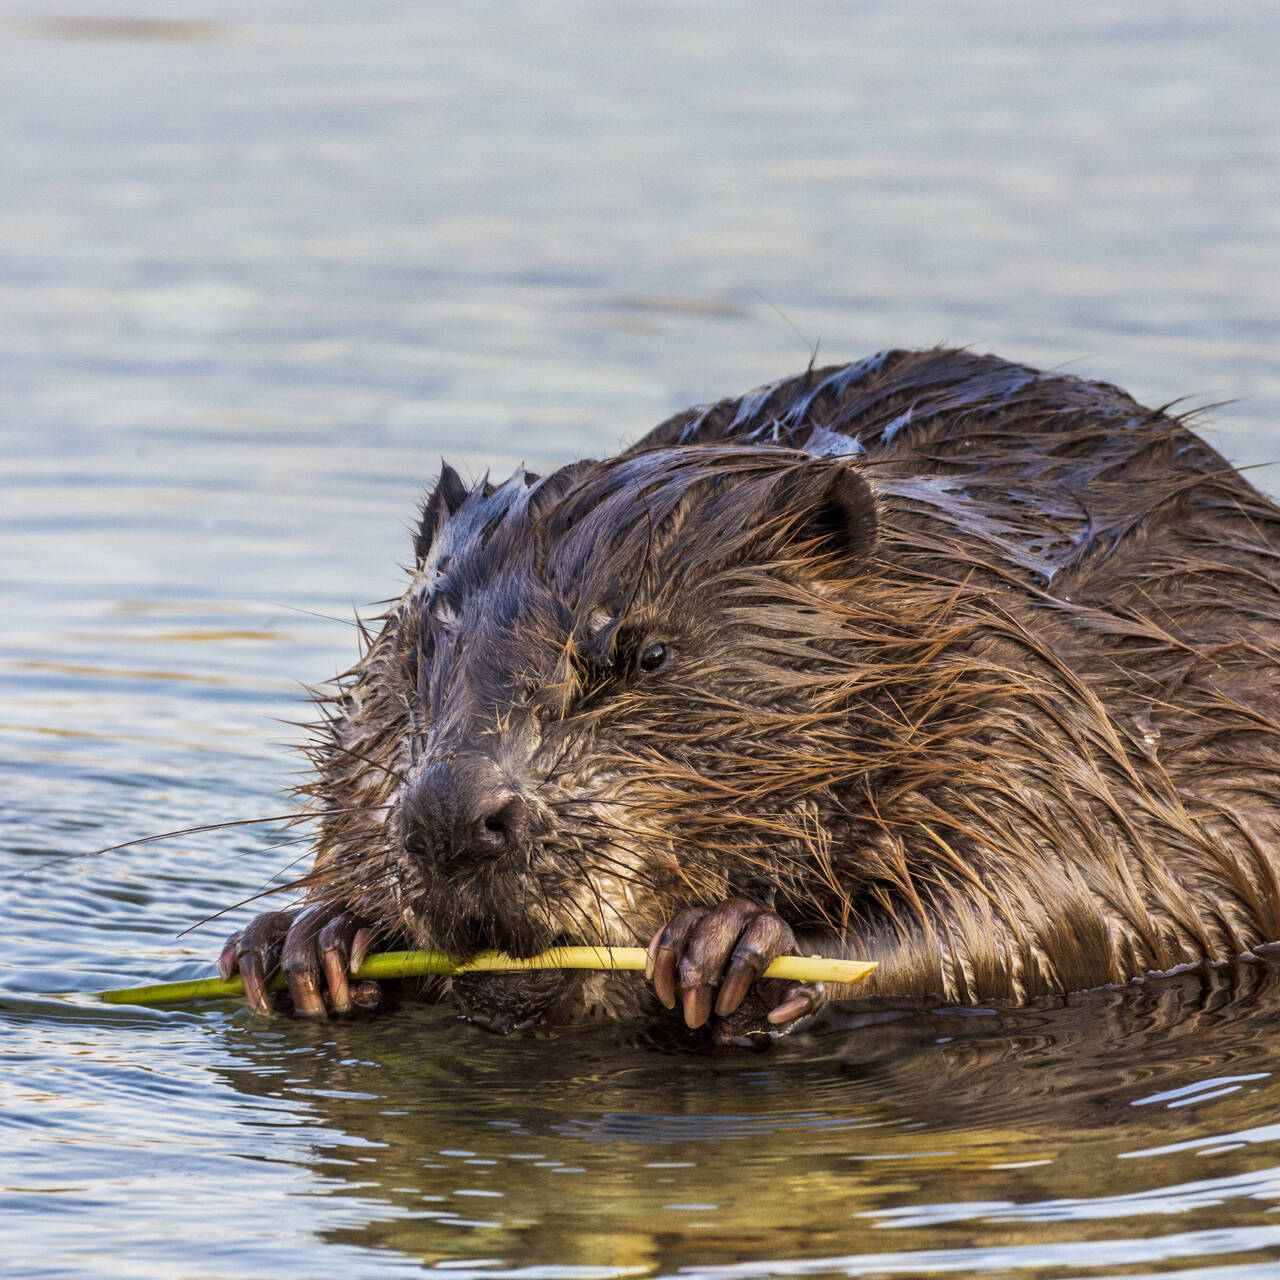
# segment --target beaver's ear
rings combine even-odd
[[[456,471],[442,460],[439,478],[424,506],[418,530],[414,542],[415,558],[419,565],[425,560],[433,540],[439,529],[461,506],[468,493],[466,486]]]
[[[788,469],[772,491],[770,510],[761,513],[770,552],[781,557],[799,553],[818,559],[845,562],[863,559],[874,547],[878,526],[875,496],[859,468],[852,464],[817,461]]]

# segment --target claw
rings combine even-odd
[[[708,985],[700,985],[684,989],[682,997],[684,1019],[687,1026],[695,1029],[705,1024],[709,1018],[712,1010],[712,988]]]
[[[766,1015],[768,1022],[773,1025],[781,1025],[813,1012],[825,1002],[825,989],[822,983],[813,983],[794,988],[787,998]]]
[[[269,978],[267,967],[259,953],[250,951],[239,953],[239,968],[244,986],[246,1001],[256,1013],[269,1017],[271,1012],[271,1003],[265,986]]]
[[[727,1016],[737,1009],[749,990],[759,979],[774,957],[787,951],[794,942],[794,936],[789,928],[776,916],[767,913],[757,915],[746,927],[734,950],[722,982],[715,1010],[718,1016]]]
[[[652,937],[647,948],[646,961],[644,973],[645,981],[654,981],[655,968],[660,942],[665,930],[664,928],[659,928]]]
[[[320,958],[329,995],[330,1009],[336,1013],[344,1013],[350,1011],[352,1004],[345,965],[339,951],[335,949],[321,951]]]
[[[372,930],[362,927],[357,930],[351,945],[351,955],[349,963],[349,972],[353,974],[357,972],[363,964],[374,941],[374,936]]]
[[[754,990],[755,1007],[764,1006],[754,1017],[769,1008],[769,991],[781,990],[786,994],[766,1015],[768,1023],[778,1027],[816,1010],[826,998],[822,984],[758,984],[771,961],[798,946],[792,929],[774,912],[744,898],[733,898],[710,910],[688,909],[677,914],[667,926],[655,932],[648,945],[645,972],[659,1001],[670,1010],[679,1002],[684,1021],[691,1028],[703,1027],[712,1017],[733,1018]]]
[[[294,1002],[295,1011],[303,1017],[321,1018],[326,1016],[327,1011],[324,1000],[320,993],[319,983],[316,975],[309,970],[289,975],[289,990]]]
[[[279,968],[281,948],[294,918],[291,912],[278,911],[266,913],[257,917],[229,941],[220,958],[220,967],[233,941],[235,950],[234,965],[229,967],[240,972],[244,986],[247,1004],[263,1016],[270,1016],[272,1001],[266,987]]]
[[[715,1014],[719,1017],[725,1017],[732,1013],[739,1007],[759,974],[750,966],[743,964],[735,964],[729,971],[720,986],[714,1008]]]
[[[677,989],[686,986],[681,973],[679,983],[676,975],[683,962],[681,957],[688,939],[694,932],[706,913],[697,909],[687,909],[678,914],[671,923],[659,932],[650,946],[653,957],[653,981],[655,993],[666,1008],[671,1009],[675,1008]]]
[[[674,1009],[676,1000],[676,959],[673,949],[668,948],[659,950],[654,966],[653,979],[654,988],[660,1002],[668,1009]]]
[[[327,908],[316,906],[302,911],[294,920],[284,941],[281,963],[297,1015],[310,1018],[323,1018],[329,1013],[320,986],[321,969],[324,958],[321,953],[326,948],[334,949],[336,966],[341,970],[345,965],[337,952],[343,945],[345,915],[329,921]],[[346,985],[344,976],[341,980],[344,996]]]
[[[294,1009],[299,1016],[317,1019],[349,1011],[353,1006],[372,1007],[381,1001],[375,984],[351,984],[347,976],[361,967],[374,940],[372,932],[347,913],[331,916],[331,908],[318,904],[302,910],[263,913],[226,941],[219,956],[219,970],[225,979],[238,971],[242,978],[247,1003],[258,1013],[269,1016],[273,1002],[268,985],[278,970],[285,974]]]
[[[224,981],[229,980],[237,970],[237,949],[241,934],[238,930],[230,936],[220,952],[218,960],[218,968],[220,976]]]
[[[352,1006],[347,977],[349,971],[349,950],[353,936],[357,931],[355,923],[346,913],[330,921],[321,929],[316,943],[328,990],[330,1004],[333,1012],[343,1013],[349,1011]]]

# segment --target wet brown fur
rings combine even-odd
[[[638,943],[679,908],[743,893],[774,907],[812,949],[875,958],[881,967],[856,994],[935,994],[951,1001],[1027,1000],[1238,953],[1280,936],[1280,511],[1174,416],[1143,408],[1118,389],[957,351],[887,352],[852,367],[817,370],[667,421],[619,457],[469,491],[447,470],[426,508],[413,581],[327,705],[310,794],[325,811],[310,898],[370,918],[386,937],[466,951],[491,944],[529,953],[557,939]],[[425,766],[480,754],[536,809],[536,834],[516,865],[461,866],[440,877],[406,855],[399,826],[402,790]],[[516,998],[547,1020],[639,1012],[633,979],[562,980]],[[637,671],[635,654],[654,638],[670,643],[671,663],[651,677]]]

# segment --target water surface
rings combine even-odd
[[[687,404],[741,391],[819,360],[947,340],[1120,383],[1150,403],[1213,404],[1205,429],[1236,462],[1280,459],[1280,112],[1276,10],[1267,5],[576,5],[13,5],[0,5],[0,876],[0,1255],[16,1275],[168,1277],[466,1275],[572,1278],[695,1275],[1265,1276],[1280,1270],[1279,981],[1259,963],[1019,1011],[879,1011],[759,1055],[695,1052],[635,1031],[501,1040],[428,1007],[351,1025],[263,1024],[231,1004],[155,1013],[56,998],[126,980],[200,975],[247,908],[184,931],[307,863],[304,832],[245,826],[68,862],[53,858],[165,830],[287,812],[309,684],[354,660],[353,608],[398,594],[415,504],[443,454],[472,476],[605,453]]]

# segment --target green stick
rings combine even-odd
[[[452,975],[480,971],[515,972],[546,968],[644,971],[647,951],[637,947],[560,947],[523,960],[495,952],[483,952],[462,963],[439,951],[388,952],[368,956],[353,977],[357,980],[380,980],[433,975]],[[146,1006],[235,997],[243,994],[243,983],[238,976],[225,980],[218,978],[155,984],[98,992],[96,997],[108,1003]],[[764,977],[809,982],[856,983],[870,974],[876,967],[875,962],[792,956],[775,959],[765,971]],[[277,974],[268,986],[272,991],[286,987],[284,976]]]

